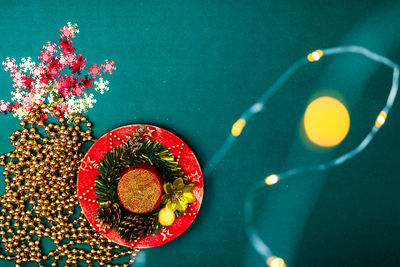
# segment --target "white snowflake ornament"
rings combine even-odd
[[[24,73],[25,72],[30,72],[32,71],[34,66],[35,66],[35,62],[32,61],[31,57],[24,58],[24,57],[20,60],[22,61],[19,65],[20,69],[22,69]]]
[[[99,80],[94,82],[95,88],[95,90],[100,92],[100,94],[103,94],[104,92],[109,90],[108,83],[109,85],[109,81],[105,80],[102,79],[104,78],[99,78]]]

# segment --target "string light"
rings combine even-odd
[[[385,111],[381,111],[377,118],[375,122],[375,126],[379,128],[385,123],[387,116],[386,112]]]
[[[323,51],[321,50],[316,50],[311,53],[307,55],[307,59],[309,62],[313,62],[317,61],[321,59],[323,55]]]
[[[263,108],[264,107],[263,103],[256,103],[251,107],[251,111],[255,113],[260,112]]]
[[[267,176],[265,180],[265,183],[268,185],[272,185],[276,184],[279,180],[279,176],[275,174],[274,174]]]
[[[257,232],[254,223],[253,212],[255,196],[258,190],[265,188],[265,185],[272,185],[276,183],[280,180],[295,176],[306,172],[317,171],[322,171],[342,164],[357,155],[366,148],[378,132],[380,128],[385,122],[396,97],[398,92],[400,71],[398,65],[389,59],[360,46],[343,46],[317,50],[298,60],[283,73],[261,96],[255,103],[243,113],[238,121],[233,125],[231,133],[207,164],[204,169],[204,176],[210,175],[215,167],[225,156],[237,138],[241,133],[243,128],[252,116],[263,110],[266,103],[285,82],[300,68],[310,62],[314,62],[319,60],[324,56],[336,55],[349,53],[362,55],[373,61],[385,65],[393,70],[393,76],[391,89],[385,105],[376,120],[374,125],[370,131],[360,144],[353,149],[332,160],[325,163],[291,169],[281,173],[269,175],[265,180],[259,181],[252,185],[247,194],[244,205],[244,216],[246,228],[245,229],[251,245],[270,267],[286,267],[286,263],[280,258],[276,257],[268,245],[262,239]]]
[[[269,265],[271,267],[286,267],[286,265],[283,259],[278,257],[272,256],[270,257],[269,257],[267,261],[267,265]]]
[[[246,120],[242,118],[239,119],[233,124],[232,129],[231,131],[232,135],[236,137],[240,135],[242,131],[246,124]]]

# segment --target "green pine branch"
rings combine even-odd
[[[100,174],[95,179],[95,185],[98,203],[102,204],[110,200],[114,202],[118,201],[116,190],[120,177],[120,170],[134,165],[140,163],[146,163],[155,166],[163,177],[164,182],[172,182],[178,178],[186,179],[183,171],[175,160],[173,155],[157,141],[151,140],[146,140],[142,139],[142,145],[135,151],[133,147],[126,144],[113,148],[113,150],[105,155],[103,159],[99,162],[98,170]]]

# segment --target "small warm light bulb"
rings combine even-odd
[[[286,267],[286,265],[283,259],[278,257],[272,256],[268,258],[267,263],[270,267]]]
[[[266,177],[265,182],[267,185],[271,185],[276,184],[279,180],[279,176],[275,174],[271,174],[273,175],[268,175],[270,176]]]
[[[322,50],[317,50],[315,51],[311,52],[313,53],[308,54],[307,59],[308,61],[313,62],[318,61],[323,55],[323,54]]]
[[[259,103],[261,102],[255,104],[251,107],[251,111],[253,111],[255,113],[260,112],[263,108],[263,103]]]
[[[378,126],[378,128],[382,126],[385,122],[387,117],[387,115],[385,111],[381,111],[377,118],[375,124],[377,128]]]
[[[239,136],[241,133],[243,129],[246,124],[246,120],[242,118],[239,119],[233,124],[231,132],[233,136]]]

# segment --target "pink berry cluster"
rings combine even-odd
[[[16,59],[7,57],[3,64],[5,71],[9,71],[13,81],[12,102],[0,101],[0,112],[5,113],[12,113],[20,118],[22,118],[30,112],[36,104],[39,106],[43,103],[47,104],[47,108],[42,111],[44,120],[50,115],[56,117],[55,112],[68,119],[72,119],[83,114],[97,102],[93,95],[87,92],[92,87],[101,94],[109,90],[108,85],[109,82],[100,77],[106,73],[111,74],[116,68],[113,61],[105,60],[105,63],[99,65],[96,63],[90,66],[86,65],[87,59],[80,54],[76,53],[72,40],[79,31],[76,24],[67,23],[64,27],[60,29],[61,35],[58,44],[47,42],[44,46],[38,57],[39,62],[37,65],[30,57],[21,59],[21,63],[17,66]]]

